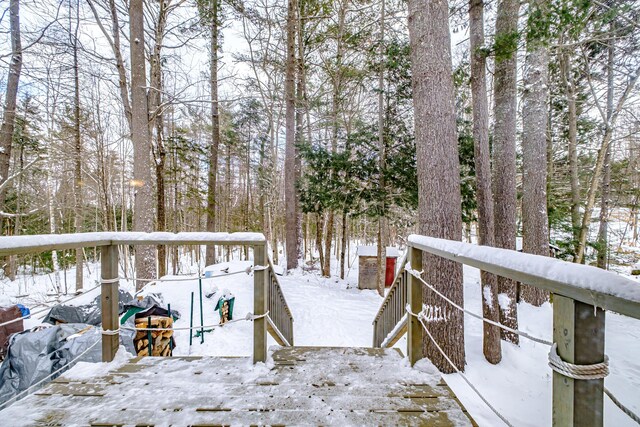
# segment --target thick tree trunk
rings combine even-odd
[[[131,0],[129,12],[130,18],[130,28],[131,86],[132,114],[132,139],[134,154],[134,180],[133,184],[135,188],[133,231],[148,232],[154,231],[154,202],[151,169],[151,144],[149,128],[148,100],[146,89],[146,62],[144,46],[144,29],[143,0]],[[137,279],[155,279],[156,261],[155,246],[137,246],[135,260],[136,273]],[[136,289],[140,290],[144,286],[145,282],[138,280],[136,284]]]
[[[218,94],[218,76],[217,78],[218,60],[217,56],[218,48],[218,0],[211,1],[211,21],[210,25],[211,31],[210,89],[212,130],[211,131],[211,142],[209,164],[207,201],[207,217],[206,230],[210,232],[216,231],[216,227],[215,223],[216,219],[217,201],[216,191],[218,167],[218,153],[220,140]],[[206,266],[215,263],[215,246],[209,244],[206,248]]]
[[[450,44],[448,5],[444,0],[425,2],[409,0],[409,32],[411,52],[413,99],[415,114],[415,127],[419,197],[418,226],[420,234],[459,241],[462,235],[461,204],[458,152]],[[458,368],[463,371],[465,362],[464,335],[464,319],[462,313],[424,287],[423,302],[432,311],[428,325],[430,332]],[[436,256],[424,254],[425,280],[459,305],[463,304],[462,268],[460,264]],[[423,350],[426,356],[443,372],[453,372],[452,368],[425,334]]]
[[[299,241],[298,236],[298,204],[295,177],[296,177],[295,117],[296,99],[295,87],[296,61],[296,49],[295,45],[296,31],[296,22],[297,0],[288,0],[288,6],[286,30],[287,34],[285,90],[286,110],[285,114],[286,130],[284,187],[285,187],[285,238],[287,265],[287,270],[298,268]]]
[[[497,247],[515,250],[516,230],[516,166],[517,74],[516,52],[517,44],[502,43],[501,51],[496,54],[494,81],[494,110],[493,171],[494,210],[495,218],[495,243]],[[500,322],[506,326],[517,330],[517,283],[509,278],[497,277],[500,307]],[[496,30],[496,39],[503,41],[514,38],[517,33],[519,2],[515,0],[499,0],[497,9]],[[501,337],[509,342],[518,343],[518,336],[501,329]]]
[[[489,136],[489,118],[486,79],[486,55],[483,51],[484,47],[484,0],[469,0],[470,28],[471,72],[471,82],[473,109],[474,160],[475,164],[478,213],[478,241],[479,245],[494,246],[494,216],[493,195],[491,187],[491,182]],[[488,319],[499,322],[498,296],[497,280],[496,276],[485,272],[481,272],[481,277],[483,316]],[[501,352],[500,331],[498,327],[483,323],[483,352],[486,360],[495,365],[501,361]]]
[[[523,230],[523,252],[544,256],[549,256],[549,239],[547,205],[547,131],[548,112],[547,107],[548,92],[548,50],[541,40],[536,40],[532,37],[527,40],[527,52],[525,60],[523,104],[523,182],[522,208]],[[521,296],[523,300],[536,306],[542,305],[548,298],[548,293],[542,289],[522,284],[521,291]],[[533,11],[544,7],[543,0],[534,0],[529,3],[530,15]]]
[[[6,181],[9,175],[9,170],[13,135],[15,122],[17,101],[17,95],[22,66],[22,52],[20,28],[20,23],[19,0],[10,0],[9,5],[9,17],[10,33],[12,53],[6,83],[5,102],[2,120],[2,124],[0,128],[0,186]],[[6,187],[0,190],[0,212],[4,209],[5,198],[6,194]]]

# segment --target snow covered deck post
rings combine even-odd
[[[254,315],[259,316],[265,314],[268,308],[268,284],[267,280],[269,271],[263,268],[267,263],[265,242],[259,244],[257,243],[253,245],[254,259]],[[267,317],[262,317],[254,320],[253,347],[253,363],[265,362],[267,355]]]
[[[590,365],[603,362],[605,358],[605,311],[592,305],[581,302],[558,294],[553,294],[553,340],[557,345],[558,354],[563,361],[578,365]],[[576,380],[553,371],[553,427],[568,426],[602,427],[604,416],[603,410],[604,398],[604,379],[584,380]]]
[[[119,301],[118,258],[118,246],[113,244],[101,247],[101,305],[102,327],[105,331],[109,330],[113,331],[118,330],[119,316],[118,305]],[[117,351],[119,344],[119,333],[112,334],[102,334],[102,362],[109,362],[113,360]]]
[[[408,316],[407,345],[407,355],[412,366],[419,360],[423,358],[423,330],[419,320],[414,316]],[[407,302],[410,308],[413,313],[419,313],[422,309],[422,286],[418,279],[409,274],[407,276]],[[408,246],[408,259],[412,270],[422,271],[422,263],[423,255],[421,250],[412,246]]]

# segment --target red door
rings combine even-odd
[[[386,264],[385,285],[386,287],[390,287],[393,283],[395,272],[396,258],[387,257],[386,260]]]

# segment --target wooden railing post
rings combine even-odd
[[[558,354],[563,361],[579,365],[586,365],[604,362],[605,328],[605,310],[562,296],[553,294],[553,339],[558,347]],[[603,427],[603,402],[604,380],[574,380],[553,371],[553,427],[568,426]]]
[[[418,319],[408,314],[407,349],[407,355],[412,366],[423,357],[422,343],[423,341],[423,330]],[[422,286],[418,279],[407,273],[407,301],[410,308],[413,313],[419,313],[422,309]],[[412,269],[418,271],[422,271],[422,251],[411,246],[406,249],[409,251],[408,258]]]
[[[254,257],[254,267],[257,267],[254,271],[254,315],[258,316],[267,312],[268,306],[268,270],[260,269],[267,265],[265,244],[253,245]],[[265,317],[254,320],[253,349],[253,363],[265,362],[267,355],[267,320]]]
[[[118,306],[119,302],[118,259],[118,248],[115,244],[101,247],[101,306],[102,328],[106,331],[110,330],[114,331],[119,329],[119,313]],[[113,360],[119,346],[119,334],[111,335],[102,334],[102,362],[109,362]]]

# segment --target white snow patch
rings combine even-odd
[[[507,294],[503,293],[499,293],[498,296],[498,303],[500,307],[503,312],[508,312],[511,308],[511,299]]]
[[[80,361],[68,371],[64,375],[65,378],[71,380],[85,380],[99,376],[105,375],[114,370],[115,370],[124,365],[134,356],[126,351],[125,347],[121,345],[118,350],[112,362],[93,363]]]

